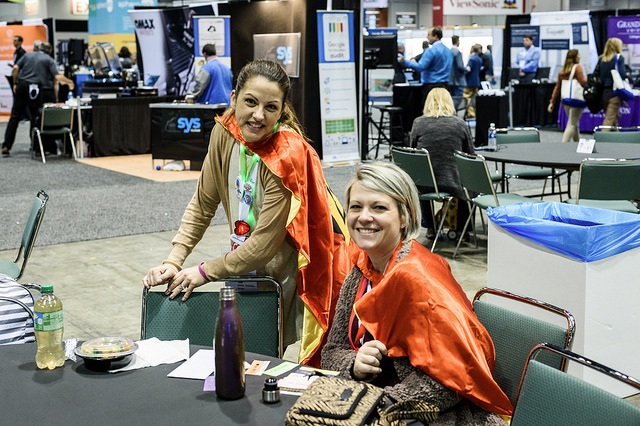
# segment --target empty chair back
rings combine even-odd
[[[597,126],[594,130],[594,138],[596,142],[629,143],[640,143],[640,126],[628,127],[606,126]]]
[[[455,151],[454,155],[461,183],[467,194],[468,199],[473,199],[472,195],[469,191],[481,194],[492,195],[494,196],[496,204],[499,204],[496,195],[491,179],[490,174],[483,156],[475,154],[469,154],[459,151]]]
[[[498,129],[496,133],[496,142],[499,146],[501,144],[524,143],[533,143],[540,142],[540,134],[537,128],[526,127],[528,128],[504,129]]]
[[[528,360],[510,426],[567,425],[594,426],[608,425],[625,426],[640,425],[640,408],[586,381],[548,366],[537,359],[543,353],[552,354],[566,358],[570,362],[576,362],[589,369],[625,383],[635,388],[635,392],[640,392],[640,382],[634,378],[605,366],[576,353],[548,344],[540,344],[533,350]]]
[[[46,204],[49,198],[45,191],[40,190],[36,196],[32,204],[23,232],[19,249],[16,257],[14,261],[4,260],[0,260],[0,273],[5,274],[17,281],[23,274],[35,243],[44,215],[46,208]]]
[[[530,351],[538,344],[544,342],[549,342],[564,348],[570,348],[575,330],[575,321],[573,316],[566,310],[539,300],[497,289],[486,288],[477,292],[474,298],[473,305],[474,312],[489,333],[493,341],[496,353],[496,360],[493,375],[495,380],[511,401],[515,403],[523,370]],[[519,309],[513,309],[497,303],[488,301],[493,296],[515,301],[519,304],[533,306],[543,319],[522,313]],[[539,360],[556,369],[564,369],[563,358],[547,354]],[[480,298],[484,295],[490,295],[484,300]],[[558,325],[558,319],[562,320],[563,325]]]
[[[609,200],[640,200],[640,160],[593,160],[587,159],[581,163],[578,186],[576,199]]]
[[[141,339],[156,337],[162,340],[189,339],[191,344],[211,346],[213,342],[215,326],[219,307],[219,291],[194,291],[187,301],[183,302],[180,297],[172,300],[162,292],[144,289],[142,303]],[[256,287],[250,286],[243,289],[237,288],[236,301],[243,323],[246,351],[277,357],[282,357],[283,345],[281,307],[281,285],[271,277],[232,277],[227,280],[237,283],[257,283]]]
[[[41,130],[48,130],[60,128],[67,128],[71,130],[72,126],[74,109],[67,106],[45,106],[42,111]]]
[[[413,180],[420,192],[431,191],[438,192],[437,184],[433,170],[429,153],[426,149],[418,148],[414,148],[392,147],[391,152],[393,162],[406,172]]]

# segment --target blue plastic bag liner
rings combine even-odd
[[[493,223],[512,233],[580,261],[590,262],[606,258],[640,246],[640,215],[603,209],[586,207],[556,202],[547,202],[543,203],[525,203],[487,209],[487,215]]]

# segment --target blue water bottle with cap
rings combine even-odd
[[[488,131],[488,147],[487,145],[488,150],[492,151],[496,151],[497,147],[496,136],[496,128],[495,123],[490,123],[490,125]]]

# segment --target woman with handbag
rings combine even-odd
[[[558,75],[557,81],[552,94],[547,110],[551,113],[558,98],[560,96],[568,121],[562,138],[562,142],[579,141],[579,130],[578,123],[586,104],[582,95],[582,88],[586,83],[587,79],[582,66],[580,64],[580,57],[578,49],[572,49],[567,52],[564,64]]]
[[[627,78],[624,61],[624,57],[621,55],[622,49],[622,40],[614,37],[607,40],[603,52],[598,62],[600,77],[604,87],[602,100],[605,117],[602,124],[604,126],[618,126],[618,120],[619,110],[622,100],[614,92],[614,81],[612,75],[612,70],[617,70],[623,80]],[[609,131],[609,128],[604,128],[603,131]]]
[[[361,165],[346,189],[347,223],[351,237],[358,247],[350,247],[353,266],[341,289],[332,326],[321,359],[323,368],[339,371],[342,376],[371,383],[384,389],[384,394],[396,403],[425,402],[440,413],[438,419],[428,424],[485,425],[505,425],[498,414],[511,415],[512,404],[491,376],[496,353],[489,334],[477,318],[465,293],[451,273],[449,264],[441,257],[432,253],[415,240],[420,231],[421,213],[417,189],[410,176],[394,164],[379,162]]]

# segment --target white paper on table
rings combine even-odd
[[[195,379],[204,380],[213,373],[215,368],[214,355],[214,351],[207,349],[200,349],[191,357],[167,375],[169,377]]]
[[[194,379],[204,380],[215,372],[215,351],[210,349],[200,349],[186,361],[168,374],[167,377]],[[244,365],[245,369],[249,368],[250,364],[245,361]]]
[[[119,369],[109,370],[110,373],[114,373],[126,371],[164,364],[169,364],[181,361],[189,358],[189,339],[182,340],[162,341],[156,338],[151,338],[145,340],[137,341],[138,347],[137,351],[133,354],[131,362],[127,365]]]

